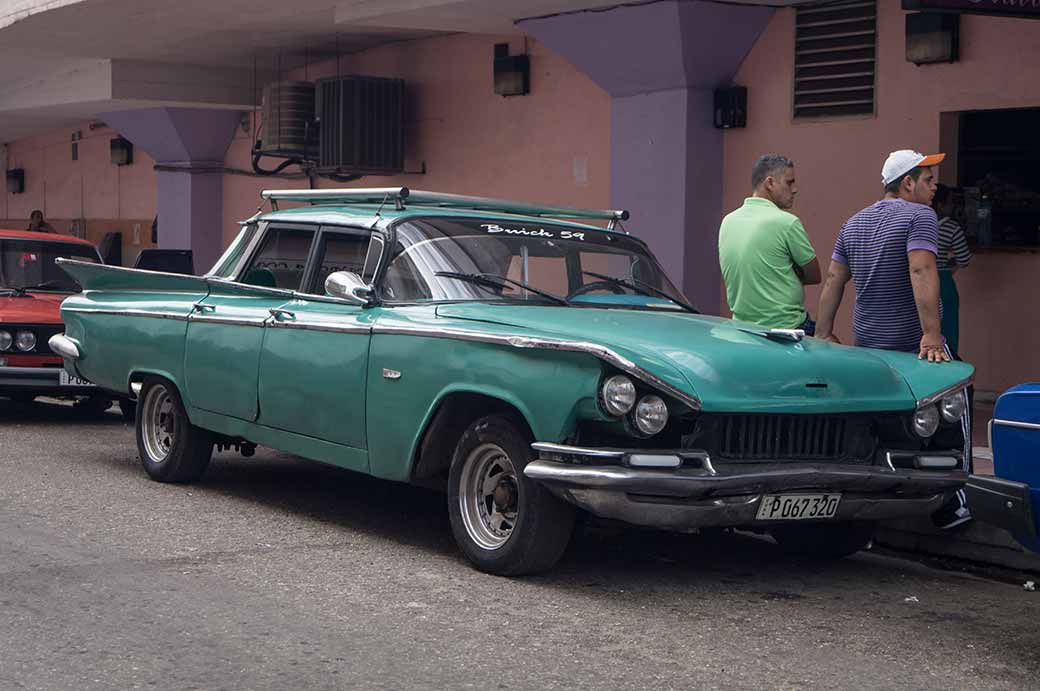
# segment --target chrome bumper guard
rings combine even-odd
[[[927,514],[941,506],[947,493],[962,487],[969,474],[959,469],[961,458],[955,454],[917,454],[906,452],[881,453],[878,465],[866,465],[784,462],[744,463],[713,463],[708,454],[698,450],[654,451],[639,449],[607,449],[585,448],[537,442],[531,446],[540,455],[523,470],[526,477],[539,482],[564,499],[596,515],[641,525],[679,529],[703,526],[738,526],[755,524],[761,496],[771,493],[822,492],[843,494],[834,520],[878,520]]]
[[[79,350],[77,344],[63,334],[57,334],[48,339],[48,345],[53,352],[69,360],[77,360],[80,356]]]

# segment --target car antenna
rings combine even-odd
[[[389,198],[389,193],[385,193],[384,198],[376,210],[374,219],[370,229],[375,227],[375,226],[381,218],[381,211],[384,206]]]

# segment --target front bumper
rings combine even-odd
[[[936,467],[943,458],[958,469],[962,460],[955,453],[919,455],[901,452],[881,453],[878,465],[864,465],[784,462],[762,463],[713,463],[706,453],[698,451],[650,452],[643,450],[592,449],[537,443],[532,446],[540,456],[525,467],[524,474],[566,500],[598,516],[645,526],[678,529],[707,526],[732,527],[764,524],[756,518],[763,495],[806,492],[843,494],[835,516],[824,521],[871,521],[929,514],[941,506],[947,494],[963,487],[968,473],[952,469],[926,469],[914,466]],[[661,467],[677,456],[681,461],[680,467]],[[632,467],[633,460],[643,467]]]
[[[61,367],[22,367],[2,366],[0,370],[0,395],[7,393],[30,393],[40,395],[85,395],[97,392],[97,388],[93,386],[63,386],[60,382]]]

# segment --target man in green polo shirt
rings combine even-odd
[[[758,160],[752,170],[752,196],[746,199],[743,205],[725,217],[719,230],[719,259],[726,286],[727,302],[735,319],[754,323],[767,328],[803,329],[807,335],[814,335],[815,324],[805,308],[803,286],[821,283],[821,274],[815,252],[799,219],[789,212],[797,192],[793,163],[784,156],[769,153]]]

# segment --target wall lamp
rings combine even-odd
[[[499,43],[494,46],[493,72],[494,78],[494,91],[497,95],[506,96],[515,96],[528,94],[530,90],[530,63],[528,54],[509,56],[509,43]]]

